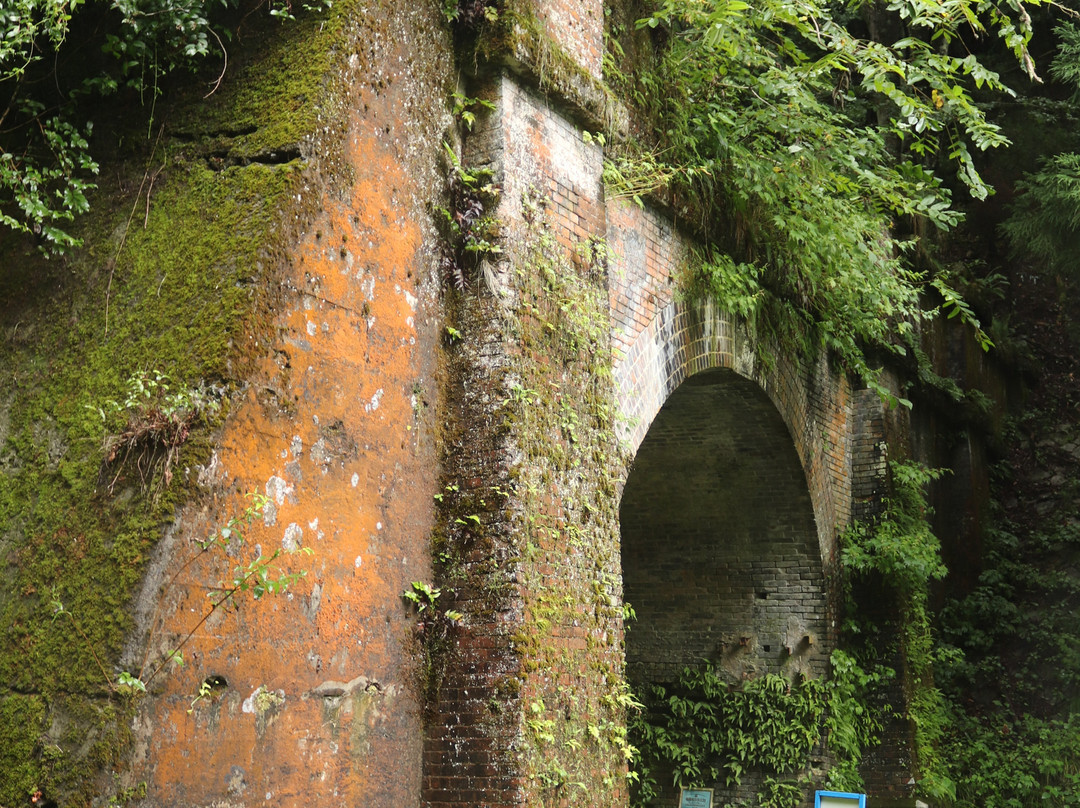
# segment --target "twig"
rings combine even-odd
[[[162,595],[170,589],[178,577],[195,561],[206,553],[212,545],[208,544],[189,557],[170,577],[161,588]],[[158,597],[153,615],[149,623],[149,633],[153,635],[160,613],[163,597]],[[148,636],[147,647],[140,667],[139,676],[141,680],[148,663],[151,648]]]
[[[157,178],[166,165],[164,161],[162,166],[158,168],[151,179],[150,184],[146,192],[146,208],[144,220],[144,229],[148,228],[148,221],[149,215],[151,194],[153,186]]]
[[[221,73],[208,93],[203,97],[204,99],[215,93],[219,87],[226,73],[228,65],[228,54],[220,38],[212,28],[207,27],[207,30],[214,36],[222,50],[224,58],[224,63]]]
[[[248,580],[256,574],[257,569],[250,569],[239,582],[235,583],[233,587],[222,593],[213,603],[211,608],[192,628],[176,646],[177,650],[186,645],[198,630],[223,604],[228,602],[246,584]],[[147,678],[143,680],[144,684],[148,685],[172,658],[170,654],[166,659],[159,663]],[[276,557],[276,552],[272,559]]]

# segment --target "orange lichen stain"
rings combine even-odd
[[[289,280],[293,291],[276,320],[278,339],[227,422],[218,447],[219,466],[215,510],[202,520],[188,513],[185,532],[199,539],[246,506],[241,493],[255,490],[271,498],[263,517],[246,530],[246,543],[231,557],[206,553],[184,569],[162,595],[164,618],[155,635],[158,648],[180,642],[210,609],[212,593],[254,555],[305,547],[312,552],[280,555],[282,570],[308,573],[285,594],[236,598],[237,608],[220,607],[183,647],[186,664],[162,674],[164,693],[149,700],[140,722],[146,743],[143,762],[152,801],[161,804],[209,804],[216,801],[293,803],[323,798],[364,804],[380,793],[379,804],[415,803],[419,792],[421,713],[411,692],[405,645],[413,619],[400,596],[412,580],[430,578],[427,548],[435,486],[435,457],[417,444],[413,395],[434,344],[417,326],[424,304],[414,278],[421,276],[422,233],[406,213],[410,179],[390,145],[354,119],[349,158],[357,176],[346,203],[337,196],[323,200],[324,211],[293,254]],[[192,542],[176,554],[176,570],[196,548]],[[281,406],[266,404],[257,393],[272,388]],[[203,682],[216,684],[203,698],[196,698]]]

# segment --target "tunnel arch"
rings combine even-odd
[[[853,480],[874,478],[882,461],[870,436],[879,431],[879,426],[865,423],[872,409],[865,406],[866,391],[853,393],[846,374],[831,367],[824,355],[814,361],[803,360],[758,335],[752,324],[729,313],[712,302],[671,299],[650,317],[637,319],[642,324],[613,335],[618,355],[614,369],[617,403],[622,425],[620,439],[635,458],[659,411],[685,380],[704,371],[724,368],[758,388],[786,427],[809,491],[820,555],[827,577],[837,564],[837,533],[852,517]],[[829,594],[830,615],[836,606],[834,593]]]
[[[825,674],[829,650],[828,599],[810,491],[787,426],[765,392],[755,382],[723,367],[701,371],[685,379],[659,410],[640,446],[623,491],[620,514],[624,599],[638,614],[626,641],[627,676],[633,685],[673,681],[684,667],[696,667],[706,660],[717,664],[733,682],[768,672],[815,677]]]
[[[852,447],[855,427],[847,378],[824,361],[806,362],[761,341],[751,325],[712,305],[673,300],[640,330],[615,368],[619,405],[625,420],[623,439],[634,455],[619,504],[620,546],[624,602],[637,613],[625,636],[626,678],[632,689],[648,702],[649,685],[674,684],[682,670],[711,663],[731,686],[772,672],[792,680],[825,678],[835,643],[838,606],[837,535],[850,518]],[[709,783],[723,802],[752,801],[769,776],[768,771],[745,771],[740,784]],[[820,772],[827,751],[818,749],[808,764]],[[678,798],[662,785],[667,800]],[[659,778],[670,784],[670,772]]]

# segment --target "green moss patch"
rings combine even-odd
[[[44,706],[40,697],[13,694],[0,698],[0,772],[4,773],[0,785],[0,805],[15,805],[27,802],[37,787],[37,767],[34,761],[40,751],[38,733],[45,714]]]
[[[184,137],[163,140],[128,163],[105,166],[92,213],[78,225],[86,246],[59,261],[46,262],[15,239],[0,245],[5,255],[0,295],[8,303],[0,322],[0,542],[0,728],[0,805],[26,804],[35,790],[62,805],[86,805],[94,796],[101,773],[120,763],[129,735],[130,706],[116,690],[120,653],[132,626],[131,603],[150,552],[179,503],[194,493],[194,466],[207,458],[210,434],[205,428],[186,439],[171,487],[154,495],[137,464],[103,466],[101,406],[124,397],[126,380],[138,371],[161,371],[178,387],[212,383],[226,395],[242,382],[247,353],[262,335],[266,297],[277,287],[274,271],[280,265],[304,165],[299,161],[220,161],[206,144]],[[210,106],[190,110],[191,119],[243,129],[250,118],[260,123],[232,146],[253,153],[297,141],[314,126],[330,57],[329,30],[314,36],[314,22],[281,29],[290,33],[265,42],[262,60],[245,65],[242,77]],[[326,54],[286,76],[301,38],[311,51]]]

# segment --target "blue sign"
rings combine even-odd
[[[814,808],[866,808],[866,795],[864,794],[830,791],[815,791],[815,799]]]
[[[695,788],[682,788],[681,792],[679,808],[712,808],[713,804],[713,789]]]

